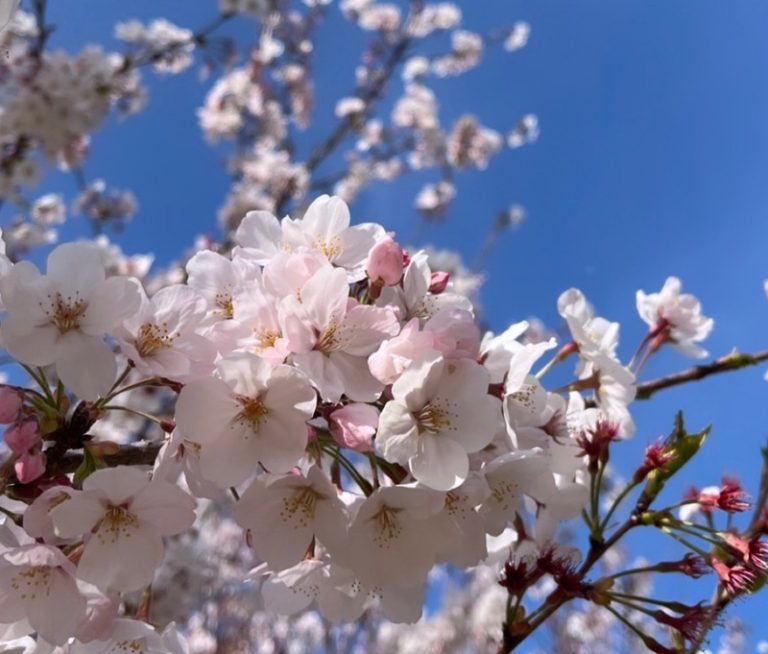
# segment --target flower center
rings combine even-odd
[[[109,650],[116,652],[124,652],[128,654],[145,654],[146,651],[141,640],[123,640],[115,643],[114,650]]]
[[[373,541],[378,547],[382,548],[387,547],[390,543],[401,535],[403,529],[397,517],[400,510],[389,506],[383,506],[371,519],[374,523],[374,534]]]
[[[296,520],[299,526],[306,527],[315,516],[315,508],[318,499],[322,496],[310,487],[304,487],[296,490],[290,497],[283,498],[282,502],[283,508],[280,513],[280,517],[285,521],[292,520]]]
[[[257,431],[263,421],[269,414],[269,410],[264,404],[260,397],[252,397],[238,396],[237,401],[242,407],[240,412],[236,418],[236,422],[245,423],[249,425],[253,431]]]
[[[499,480],[490,487],[491,495],[498,505],[500,505],[500,509],[505,511],[509,509],[511,503],[517,500],[518,485],[508,480]]]
[[[326,353],[335,349],[338,344],[337,333],[338,328],[335,321],[329,324],[316,344],[315,349]]]
[[[269,329],[265,328],[266,329],[254,329],[254,332],[257,343],[255,350],[258,353],[269,348],[274,347],[281,335],[279,331]]]
[[[31,566],[19,572],[12,577],[11,582],[11,586],[14,590],[18,591],[22,600],[30,599],[35,599],[40,592],[44,593],[48,595],[50,591],[50,584],[51,568],[47,566],[38,565],[40,566]]]
[[[226,319],[232,319],[234,315],[234,308],[233,299],[231,295],[227,293],[217,293],[214,300],[216,308],[213,313]]]
[[[139,522],[136,516],[124,507],[120,506],[110,506],[107,510],[98,528],[97,536],[103,543],[109,541],[113,544],[117,542],[121,537],[130,538],[133,532],[138,528]]]
[[[72,330],[79,328],[79,319],[84,317],[87,306],[87,302],[79,297],[79,292],[76,292],[74,297],[68,295],[65,299],[59,292],[54,295],[47,295],[50,302],[50,309],[44,309],[45,314],[58,329],[62,335]]]
[[[434,434],[447,429],[451,427],[450,412],[435,403],[430,403],[414,414],[419,434],[428,433]]]
[[[342,244],[339,236],[333,236],[329,241],[319,238],[313,243],[314,249],[320,250],[329,261],[333,261],[342,253]]]
[[[151,356],[157,351],[163,348],[170,347],[178,335],[171,335],[166,322],[159,325],[150,323],[145,323],[140,328],[135,343],[136,349],[139,355],[143,358]]]

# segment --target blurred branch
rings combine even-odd
[[[165,47],[151,52],[142,57],[131,58],[130,56],[126,56],[122,66],[122,70],[126,71],[130,69],[156,63],[176,51],[190,44],[200,47],[207,45],[209,36],[216,30],[236,15],[235,13],[222,13],[207,25],[194,33],[188,40],[171,43]]]
[[[405,29],[399,38],[392,47],[387,58],[382,66],[376,71],[370,84],[357,96],[363,101],[366,114],[381,97],[385,87],[405,55],[411,40]],[[331,155],[350,133],[354,131],[360,120],[360,114],[354,113],[348,115],[341,119],[329,136],[312,150],[304,165],[308,174],[312,173],[327,157]],[[276,215],[282,215],[285,203],[290,199],[290,194],[284,193],[276,202]]]
[[[163,445],[164,441],[142,441],[137,443],[122,445],[116,453],[102,456],[103,460],[108,466],[129,465],[153,465],[158,452]],[[57,471],[63,473],[74,472],[83,460],[83,453],[70,451],[61,458],[57,466]]]

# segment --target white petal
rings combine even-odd
[[[87,299],[93,289],[105,280],[105,272],[101,256],[97,248],[89,243],[66,243],[54,249],[47,258],[47,276],[54,280],[60,293],[65,297],[78,295],[83,299]]]
[[[418,441],[419,448],[417,454],[410,459],[409,464],[411,471],[416,479],[425,485],[436,490],[448,491],[460,485],[468,475],[469,466],[467,453],[462,446],[452,439],[431,434],[422,434]]]
[[[75,580],[61,569],[52,569],[48,593],[28,602],[28,618],[31,624],[42,638],[51,644],[63,645],[75,632],[79,624],[85,617],[86,600],[84,596],[79,593]]]
[[[177,399],[175,411],[175,417],[178,428],[185,438],[200,443],[214,442],[228,425],[229,421],[237,415],[239,409],[233,397],[232,391],[226,383],[216,378],[211,378],[192,381],[183,387]]]
[[[115,591],[136,591],[150,584],[163,558],[163,546],[161,537],[146,529],[124,522],[121,529],[114,529],[106,520],[86,544],[78,566],[78,577],[95,585],[104,592]]]
[[[31,325],[23,319],[18,319],[14,316],[10,316],[0,324],[0,338],[3,346],[13,358],[28,365],[37,366],[46,366],[55,362],[59,353],[59,330],[52,324],[37,326]]]
[[[147,486],[150,482],[148,475],[144,470],[130,466],[122,465],[111,468],[107,468],[96,471],[87,477],[83,484],[83,491],[101,491],[111,504],[117,506],[125,503]]]
[[[158,480],[154,480],[138,493],[130,505],[130,510],[145,524],[150,524],[157,533],[166,536],[175,535],[191,527],[195,520],[195,500],[189,495],[173,484]]]
[[[135,313],[139,308],[141,301],[140,287],[138,281],[132,278],[116,276],[109,278],[97,286],[87,298],[88,306],[80,321],[81,329],[86,333],[100,336],[108,332]]]
[[[105,505],[91,494],[80,491],[71,491],[71,498],[50,511],[50,517],[54,526],[55,533],[62,538],[71,538],[89,533],[103,516],[105,511]]]
[[[249,211],[242,220],[235,234],[235,241],[241,246],[249,250],[248,254],[254,257],[259,263],[264,264],[279,251],[279,246],[282,240],[282,231],[276,217],[268,212],[264,211]]]
[[[59,356],[56,362],[57,372],[62,382],[81,399],[91,401],[103,396],[109,391],[115,380],[117,372],[117,365],[114,352],[99,337],[89,336],[73,331],[65,335],[60,344]]]

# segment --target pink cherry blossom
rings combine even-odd
[[[379,419],[379,411],[373,406],[362,403],[350,403],[331,412],[328,417],[329,429],[336,442],[343,447],[359,452],[370,452],[373,448],[372,439],[377,430]]]

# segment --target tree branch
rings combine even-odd
[[[158,453],[164,442],[160,441],[141,441],[136,443],[121,446],[115,454],[103,455],[103,460],[109,467],[120,465],[152,465]],[[68,473],[74,472],[83,460],[83,451],[70,451],[60,458],[57,464],[57,472]]]
[[[756,365],[764,361],[768,361],[768,349],[751,354],[742,354],[735,352],[717,359],[711,363],[692,367],[686,370],[640,384],[637,387],[636,400],[647,400],[658,391],[691,382],[700,380],[712,375],[738,370],[747,367]]]
[[[384,64],[376,71],[370,84],[358,96],[363,102],[367,114],[372,107],[381,97],[385,87],[405,55],[411,40],[405,29],[399,38],[392,47]],[[359,114],[349,114],[340,120],[335,129],[329,134],[327,138],[314,148],[309,155],[304,165],[307,173],[311,175],[315,170],[344,140],[355,128],[359,120]],[[275,203],[277,216],[282,214],[284,205],[290,198],[289,194],[284,193]]]

